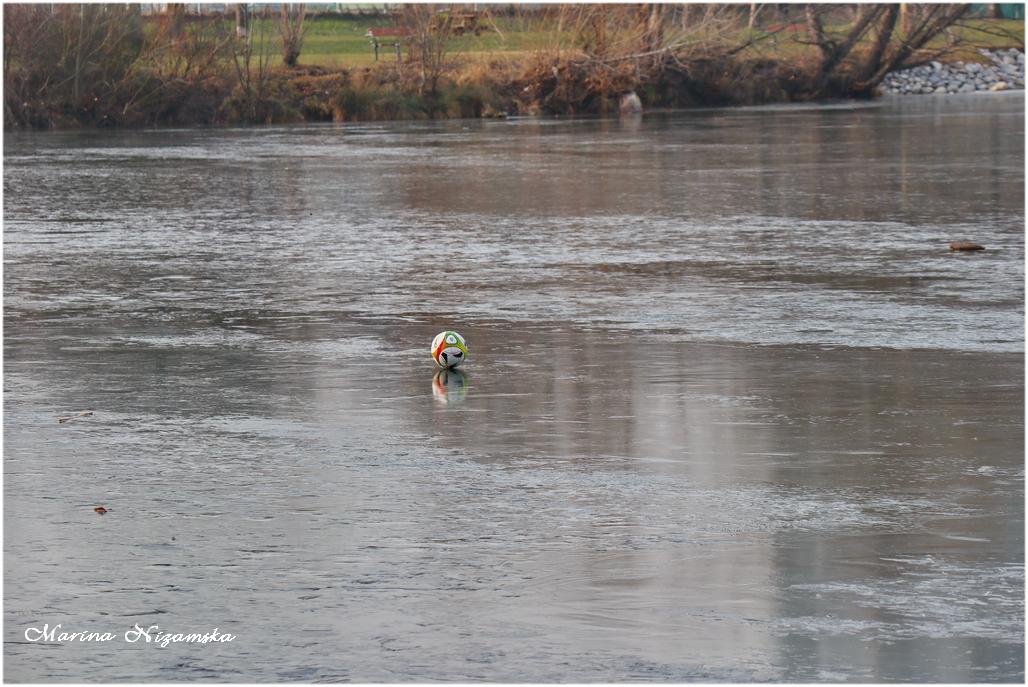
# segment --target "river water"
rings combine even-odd
[[[640,120],[536,120],[4,135],[5,678],[9,681],[1023,681],[1024,674],[1024,94],[982,94],[847,104],[648,114]],[[427,345],[445,327],[464,333],[472,355],[463,374],[436,375]],[[136,626],[174,633],[230,632],[231,642],[154,645],[124,637]],[[110,632],[109,642],[26,638],[60,623],[62,632]],[[953,239],[983,243],[984,254],[950,254]]]

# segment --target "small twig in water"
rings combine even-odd
[[[59,423],[63,423],[77,419],[83,417],[88,417],[94,414],[92,411],[85,411],[74,415],[57,418]]]

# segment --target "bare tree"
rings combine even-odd
[[[749,7],[747,30],[751,33],[755,26],[757,16],[763,5],[756,3],[751,3]]]
[[[84,112],[94,112],[105,107],[116,85],[124,81],[138,58],[143,44],[142,21],[139,6],[121,5],[50,5],[4,5],[5,81],[5,101],[10,115],[25,110],[34,102],[43,103],[54,109]]]
[[[910,3],[901,3],[899,7],[899,29],[904,35],[909,34],[915,20],[916,7]]]
[[[229,29],[220,22],[196,22],[186,31],[173,24],[158,24],[155,31],[151,32],[132,69],[132,75],[138,77],[125,80],[124,87],[119,89],[122,104],[122,114],[126,115],[135,108],[152,108],[155,100],[175,98],[176,94],[184,95],[196,91],[195,85],[223,73],[232,37]]]
[[[455,5],[439,6],[431,4],[409,4],[403,6],[399,19],[400,26],[407,35],[410,44],[409,59],[417,65],[419,78],[418,91],[419,95],[437,93],[440,80],[445,71],[449,42],[454,32],[454,12],[460,7]]]
[[[909,7],[905,13],[901,6],[889,5],[861,5],[855,21],[841,32],[832,32],[825,29],[824,16],[834,8],[823,5],[807,5],[805,10],[809,40],[817,49],[820,57],[815,76],[816,89],[824,91],[833,79],[848,78],[852,80],[856,92],[869,92],[882,81],[889,72],[914,62],[924,63],[953,48],[949,46],[931,50],[927,49],[928,44],[961,19],[968,12],[969,4],[927,5],[918,7],[916,13]],[[910,26],[906,29],[902,26],[901,14],[909,20]],[[866,50],[867,40],[872,34],[874,38]]]
[[[552,10],[551,48],[537,52],[526,68],[524,97],[544,111],[569,112],[588,110],[605,111],[617,98],[646,84],[659,82],[661,74],[670,69],[684,74],[697,62],[708,64],[726,59],[762,38],[754,33],[744,37],[747,16],[738,6],[725,4],[679,4],[650,3],[642,5],[561,4]]]
[[[173,114],[188,101],[206,103],[206,98],[220,102],[225,88],[218,76],[224,72],[229,34],[219,22],[195,23],[185,30],[175,18],[177,11],[157,17],[145,32],[139,5],[90,4],[18,5],[4,5],[4,72],[5,126],[53,126],[66,119],[88,124],[141,123]],[[206,109],[213,120],[214,104]]]
[[[848,32],[841,36],[828,36],[822,23],[822,16],[826,6],[807,5],[806,14],[809,31],[820,54],[819,77],[825,79],[848,57],[878,19],[891,5],[863,5]]]
[[[234,99],[238,104],[242,118],[251,122],[261,121],[261,104],[267,97],[270,84],[270,42],[265,34],[266,21],[257,23],[258,30],[248,32],[243,38],[237,38],[232,47],[232,56],[237,78],[236,94]]]
[[[882,35],[887,35],[891,38],[882,49],[874,51],[866,58],[859,74],[862,78],[862,89],[872,88],[880,83],[888,73],[911,62],[924,63],[952,49],[951,45],[932,50],[927,50],[928,44],[964,17],[970,8],[970,4],[951,4],[947,5],[928,5],[923,7],[912,27],[899,41],[893,37],[896,18],[895,12],[885,12],[879,23],[880,41]],[[916,53],[928,51],[915,59]]]
[[[282,41],[283,59],[284,64],[289,67],[296,67],[299,58],[306,29],[305,24],[306,11],[304,3],[294,4],[287,4],[283,3],[281,9],[279,27],[279,31]]]
[[[643,5],[561,5],[558,29],[572,33],[574,46],[592,61],[642,61],[659,68],[663,63],[679,61],[695,56],[707,56],[738,51],[738,46],[733,38],[739,27],[740,15],[735,6],[722,4],[690,5],[676,6],[659,2]]]
[[[245,38],[249,31],[249,21],[250,13],[247,3],[235,3],[234,10],[236,26],[236,35],[241,38]]]
[[[185,3],[167,3],[163,16],[164,31],[171,37],[175,39],[179,38],[185,26],[186,12],[186,7]]]

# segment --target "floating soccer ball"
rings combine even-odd
[[[437,365],[443,368],[455,368],[464,363],[468,356],[468,350],[464,338],[456,332],[447,330],[440,333],[435,337],[432,343],[432,355]]]

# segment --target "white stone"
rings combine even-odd
[[[629,114],[640,113],[643,109],[641,100],[637,94],[633,91],[622,96],[620,104],[620,110],[622,113]]]

